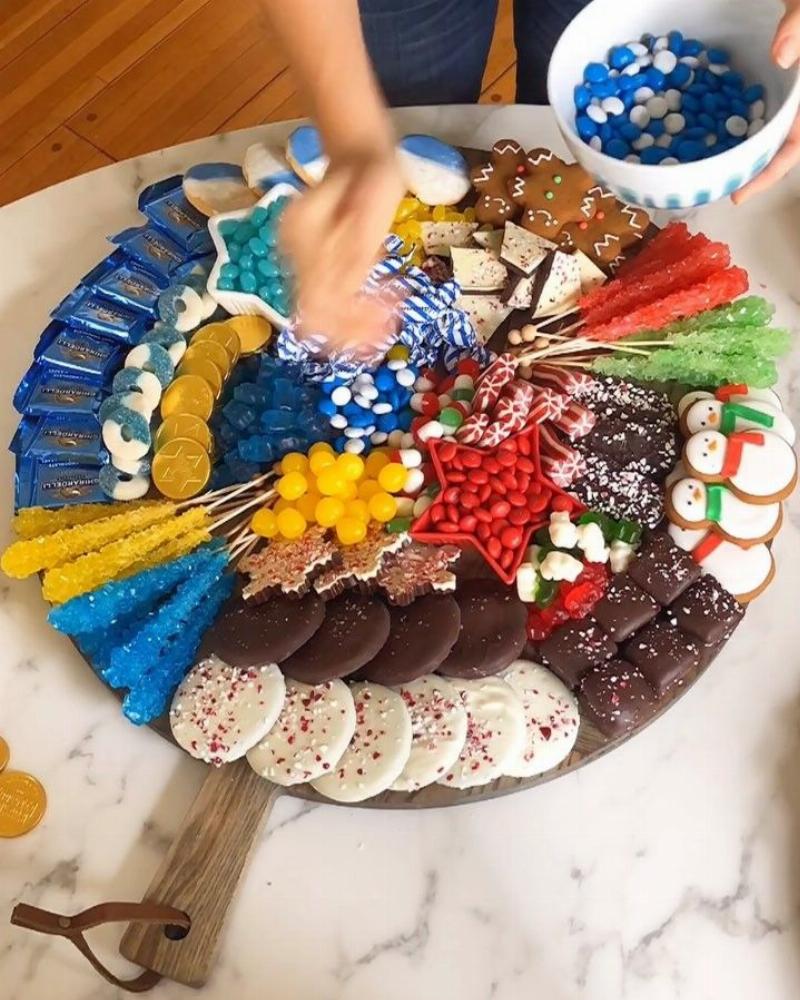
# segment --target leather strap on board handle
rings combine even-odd
[[[219,768],[209,768],[204,782],[168,852],[147,891],[144,901],[176,908],[190,916],[191,928],[187,934],[165,934],[163,928],[144,923],[136,918],[123,935],[120,950],[124,957],[171,980],[193,987],[204,986],[212,970],[224,920],[255,837],[282,789],[261,778],[243,759]]]
[[[185,913],[172,907],[150,903],[106,902],[92,907],[72,917],[61,915],[23,903],[18,904],[12,912],[11,923],[15,925],[41,933],[63,937],[72,942],[101,976],[114,986],[130,992],[141,993],[152,989],[163,977],[150,969],[129,980],[121,980],[100,962],[85,939],[83,932],[107,923],[136,921],[157,925],[165,931],[171,928],[177,928],[176,933],[188,932],[192,923]]]

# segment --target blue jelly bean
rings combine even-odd
[[[640,155],[642,163],[648,165],[655,165],[660,164],[663,159],[668,155],[665,150],[655,146],[651,146],[641,151]]]
[[[580,137],[586,142],[598,134],[598,127],[595,122],[585,115],[579,115],[576,119],[576,128]]]
[[[341,408],[341,412],[345,417],[349,418],[360,413],[362,408],[354,401],[350,401]]]
[[[591,62],[585,67],[584,74],[585,81],[589,83],[596,83],[608,79],[609,69],[607,65],[597,62]]]
[[[683,115],[685,123],[685,128],[690,128],[698,126],[698,118],[696,114],[691,112],[684,112]]]
[[[392,390],[396,385],[396,379],[393,370],[381,366],[376,371],[374,377],[374,383],[380,392],[384,392]]]
[[[619,131],[622,138],[629,142],[633,142],[640,138],[642,131],[640,127],[629,121],[620,124]]]
[[[256,265],[256,258],[254,254],[248,250],[242,250],[240,255],[239,264],[241,271],[253,271]]]
[[[621,138],[614,138],[604,146],[604,152],[611,157],[621,160],[625,158],[630,152],[630,145]]]
[[[765,89],[763,85],[759,84],[755,84],[746,89],[743,93],[743,99],[749,103],[752,103],[765,97]]]
[[[620,98],[623,102],[626,111],[630,111],[636,102],[635,101],[635,93],[633,90],[629,90],[621,93]]]
[[[688,92],[683,95],[682,109],[681,109],[684,114],[687,112],[696,113],[700,111],[702,107],[701,102],[695,95],[689,94]]]
[[[718,105],[718,101],[716,95],[711,93],[706,93],[701,100],[701,106],[703,111],[712,116],[716,112]]]
[[[730,104],[730,110],[736,115],[738,115],[747,119],[749,115],[749,106],[746,102],[739,100],[733,100]]]
[[[318,405],[320,412],[328,417],[335,415],[337,411],[336,405],[328,397],[321,400]]]
[[[711,91],[717,92],[721,90],[722,86],[720,78],[714,74],[706,71],[704,82]]]
[[[721,48],[709,48],[707,53],[710,64],[726,64],[730,62],[730,54],[728,50]]]
[[[698,57],[705,47],[702,42],[695,39],[685,39],[682,46],[682,56]]]
[[[666,129],[663,120],[658,119],[654,119],[646,126],[645,131],[652,135],[654,138],[658,138],[665,133]]]
[[[241,290],[246,293],[251,294],[257,292],[258,283],[255,275],[251,272],[248,271],[241,274],[239,280],[239,285]]]
[[[579,85],[574,88],[574,103],[577,111],[584,111],[589,105],[591,101],[591,92],[584,85]]]
[[[688,84],[692,76],[692,71],[690,67],[683,63],[679,63],[673,72],[667,77],[667,85],[670,87],[681,89]]]
[[[410,428],[415,415],[414,410],[406,409],[397,415],[399,423],[398,424],[399,428],[404,431],[408,431]]]
[[[650,87],[657,92],[664,90],[666,86],[666,77],[664,73],[652,66],[645,71],[646,85]]]
[[[679,30],[672,30],[668,36],[668,46],[669,50],[679,57],[684,54],[684,36]]]
[[[356,428],[363,428],[368,426],[373,422],[373,417],[370,411],[360,410],[361,411],[348,417],[349,425]]]
[[[676,145],[675,154],[681,162],[693,162],[702,159],[705,154],[706,148],[704,143],[684,138]]]
[[[267,245],[257,236],[255,236],[248,241],[247,246],[256,258],[263,258],[267,256]]]
[[[636,61],[636,56],[634,52],[626,46],[619,46],[611,49],[610,60],[611,65],[614,69],[621,70]]]
[[[621,95],[634,91],[640,87],[645,85],[645,79],[644,74],[638,74],[631,76],[623,75],[618,78],[619,88]]]
[[[220,267],[220,275],[227,278],[236,279],[240,273],[240,267],[233,263],[227,262]]]

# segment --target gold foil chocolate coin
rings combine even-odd
[[[270,339],[272,335],[272,326],[264,317],[244,315],[239,315],[232,318],[226,322],[239,336],[242,354],[251,354],[260,350]]]
[[[187,413],[175,413],[165,419],[159,427],[155,435],[155,450],[158,451],[171,441],[177,438],[187,438],[198,442],[210,454],[213,447],[213,440],[211,432],[208,426],[200,417]]]
[[[241,354],[241,346],[239,337],[235,330],[227,323],[214,323],[198,330],[191,339],[191,347],[201,343],[212,342],[216,343],[223,347],[228,355],[231,368],[237,363]]]
[[[206,381],[198,375],[186,374],[178,377],[166,388],[162,397],[160,410],[163,420],[175,413],[188,413],[199,417],[206,422],[212,414],[215,400],[214,394]]]
[[[29,774],[17,771],[4,771],[0,776],[0,837],[11,838],[23,835],[36,827],[43,817],[46,807],[46,793],[40,782]]]
[[[202,492],[208,482],[211,472],[211,463],[208,453],[201,444],[188,438],[177,438],[168,442],[154,456],[152,464],[152,476],[153,482],[161,494],[171,500],[183,500],[191,498]]]
[[[216,400],[221,395],[223,384],[223,376],[220,370],[214,362],[208,358],[195,354],[192,358],[187,358],[188,350],[176,371],[178,377],[185,375],[201,377],[209,386]]]

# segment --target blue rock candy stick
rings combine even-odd
[[[110,582],[86,594],[76,597],[53,609],[48,616],[49,623],[56,629],[68,635],[78,635],[97,632],[108,628],[127,616],[147,609],[199,569],[219,549],[216,543],[207,543],[191,553],[172,561],[143,571],[123,580]]]
[[[123,700],[123,712],[130,721],[138,725],[148,724],[166,711],[176,689],[194,662],[204,633],[211,626],[224,602],[232,593],[235,583],[234,574],[225,574],[211,589],[179,635],[172,640],[152,667],[137,682]]]
[[[163,603],[149,623],[137,632],[135,638],[115,648],[112,654],[111,667],[114,672],[133,671],[136,675],[153,663],[170,640],[177,635],[224,571],[228,556],[222,552],[209,555],[205,565],[189,578],[180,584],[174,594]]]

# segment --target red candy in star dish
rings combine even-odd
[[[502,442],[492,451],[480,450],[450,441],[431,441],[430,450],[435,472],[441,488],[436,499],[412,526],[412,536],[420,541],[435,544],[454,544],[471,545],[479,552],[503,582],[511,586],[529,545],[532,533],[548,521],[552,509],[578,514],[585,509],[579,502],[561,490],[541,473],[538,444],[539,426],[535,425]]]

